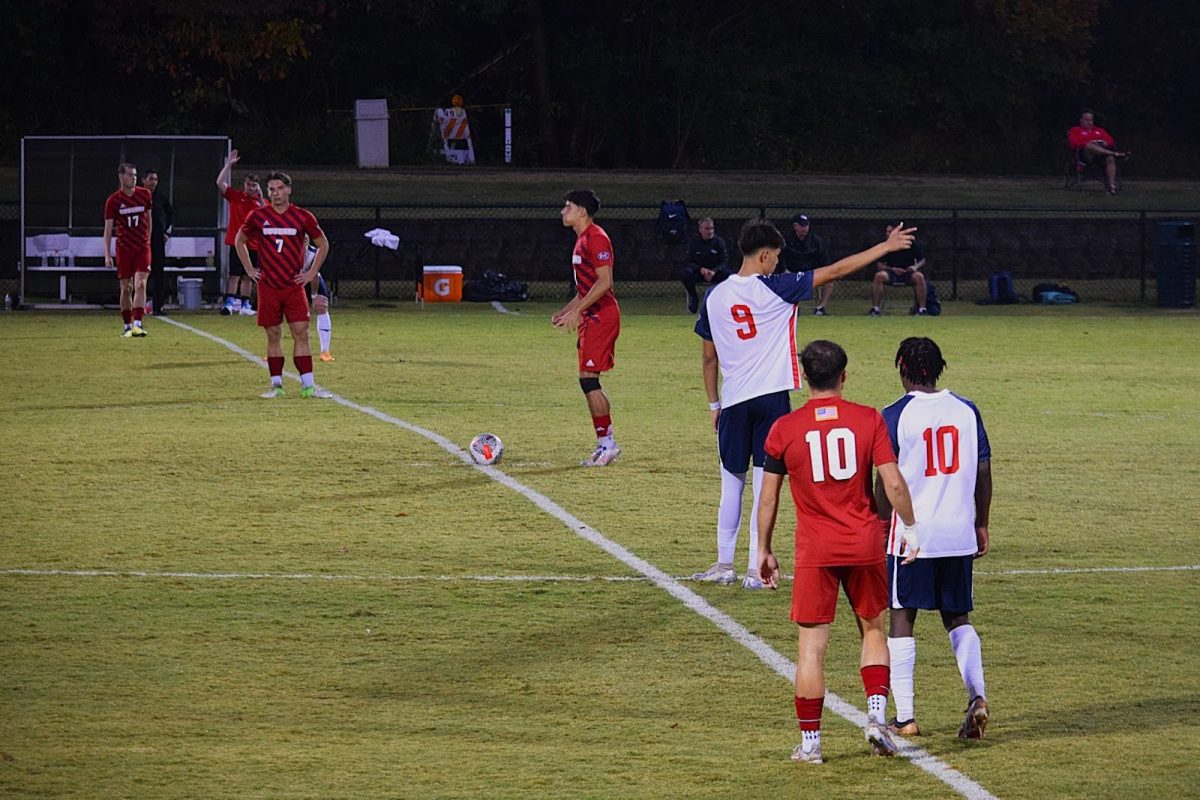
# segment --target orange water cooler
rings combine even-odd
[[[424,265],[423,270],[422,295],[423,301],[429,303],[445,302],[454,303],[461,302],[463,281],[461,266],[442,265]]]

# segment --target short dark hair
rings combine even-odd
[[[784,246],[784,239],[775,226],[767,220],[755,218],[746,221],[741,228],[738,240],[738,245],[743,256],[749,256],[765,248],[782,250]]]
[[[258,175],[254,173],[248,173],[244,176],[243,183],[248,182],[257,183],[261,183]]]
[[[593,190],[589,189],[578,189],[566,192],[563,197],[564,202],[570,202],[585,209],[590,217],[594,217],[600,209],[601,205],[600,200]]]
[[[815,340],[806,345],[801,354],[801,364],[811,389],[820,390],[827,390],[836,388],[849,360],[843,348],[836,343],[826,340]]]
[[[901,376],[911,384],[925,386],[935,386],[946,365],[939,347],[932,339],[925,337],[910,337],[902,340],[895,357],[895,366],[899,369]]]
[[[270,173],[266,177],[266,182],[268,183],[273,180],[279,180],[287,186],[292,187],[292,180],[288,174],[280,171]]]
[[[158,170],[151,168],[146,170],[143,174],[143,179],[151,175],[159,175]]]
[[[136,171],[136,165],[129,163],[121,163],[118,168],[118,174],[126,174],[132,171]]]

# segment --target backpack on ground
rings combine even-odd
[[[464,301],[483,302],[499,301],[504,302],[522,302],[528,299],[528,287],[526,283],[510,280],[505,274],[490,270],[486,270],[480,279],[466,281],[463,287],[463,297]]]
[[[680,244],[686,241],[690,227],[690,218],[686,205],[683,200],[677,199],[673,201],[662,201],[655,227],[657,233],[667,244]]]
[[[1079,294],[1066,285],[1043,283],[1035,286],[1032,291],[1032,295],[1034,302],[1042,304],[1070,304],[1079,302]]]
[[[936,288],[933,283],[927,280],[926,283],[926,303],[925,305],[926,313],[931,316],[937,316],[941,314],[942,309]],[[915,301],[909,313],[915,315],[919,309]]]
[[[1021,301],[1015,289],[1011,272],[994,272],[989,279],[989,295],[988,299],[990,304],[1016,304]]]

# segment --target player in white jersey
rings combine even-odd
[[[946,365],[939,348],[931,339],[914,337],[902,341],[895,360],[906,395],[882,410],[901,471],[909,487],[915,515],[921,522],[921,553],[910,565],[898,558],[904,525],[893,513],[877,481],[876,497],[886,538],[891,611],[889,640],[892,690],[897,713],[890,724],[894,732],[910,736],[921,733],[915,720],[913,676],[916,654],[913,632],[918,609],[939,610],[967,691],[967,714],[958,734],[963,739],[982,739],[989,715],[985,689],[980,640],[968,617],[973,607],[972,562],[989,551],[988,527],[992,489],[989,440],[976,405],[935,385]]]
[[[740,526],[747,467],[753,464],[753,501],[750,523],[749,567],[742,588],[761,589],[764,583],[754,574],[758,565],[754,533],[765,462],[764,443],[774,421],[790,411],[788,392],[801,387],[795,335],[796,303],[809,298],[814,288],[851,274],[891,252],[910,248],[916,228],[895,227],[883,243],[811,272],[774,274],[785,240],[769,221],[754,219],[744,224],[738,240],[743,259],[739,272],[707,291],[694,329],[701,338],[703,379],[718,443],[721,473],[721,493],[717,524],[717,562],[703,572],[693,575],[694,580],[723,584],[735,583],[734,557]]]
[[[314,315],[316,316],[320,345],[320,360],[324,362],[331,362],[335,360],[331,352],[331,318],[329,312],[329,304],[330,292],[324,278],[318,273],[316,281],[309,286]],[[310,267],[318,251],[316,247],[310,243],[307,247],[305,265],[306,269]]]

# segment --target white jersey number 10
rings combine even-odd
[[[925,429],[922,434],[926,451],[926,466],[924,474],[927,477],[934,477],[939,474],[948,475],[956,473],[959,469],[960,464],[959,455],[959,430],[953,426],[942,426],[935,431],[931,428]]]

